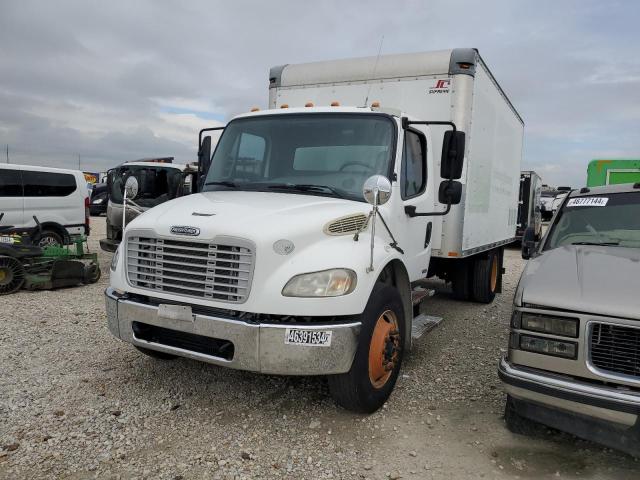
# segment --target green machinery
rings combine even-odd
[[[43,248],[37,246],[32,243],[32,238],[39,230],[39,222],[34,218],[38,227],[31,229],[14,230],[11,226],[0,227],[0,295],[10,294],[22,288],[30,290],[44,290],[88,284],[97,282],[101,274],[96,253],[90,253],[85,249],[86,237],[82,236],[75,240],[71,245],[63,246],[51,246]]]

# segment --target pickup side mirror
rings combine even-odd
[[[198,151],[198,185],[201,187],[207,174],[211,164],[211,136],[207,136],[202,139],[202,141]]]
[[[457,130],[449,130],[444,133],[442,154],[441,161],[441,178],[452,179],[457,179],[461,178],[462,172],[465,148],[465,133]]]
[[[536,235],[534,227],[530,226],[525,229],[522,240],[522,249],[521,254],[523,259],[527,260],[531,258],[534,254],[536,250]]]
[[[440,183],[438,195],[438,201],[443,204],[447,204],[454,205],[459,204],[461,200],[462,190],[462,186],[461,182],[444,180]]]

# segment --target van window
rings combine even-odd
[[[29,171],[22,171],[24,190],[24,197],[60,197],[67,196],[76,190],[76,181],[74,176],[70,174],[55,173],[51,172]]]
[[[401,195],[403,199],[411,198],[420,194],[424,191],[426,184],[426,154],[423,139],[417,132],[406,131],[402,161],[401,172]]]
[[[19,170],[4,169],[0,169],[0,197],[20,197],[23,195],[21,178]]]

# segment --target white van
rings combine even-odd
[[[38,238],[38,245],[43,246],[69,244],[76,235],[89,234],[89,199],[84,174],[80,171],[36,166],[0,164],[0,213],[4,214],[0,222],[0,226],[14,225],[17,229],[35,227],[36,223],[33,217],[36,216],[42,227],[42,231]]]

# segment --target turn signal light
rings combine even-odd
[[[283,104],[279,107],[282,109],[289,108],[289,105],[287,104]]]

